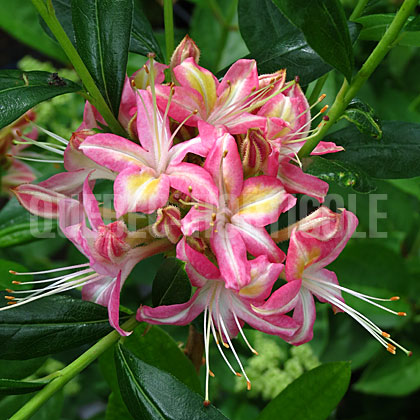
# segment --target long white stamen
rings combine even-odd
[[[388,301],[392,301],[397,299],[391,299],[375,298],[371,296],[360,293],[333,283],[330,283],[316,278],[308,277],[306,278],[308,278],[315,281],[337,289],[341,290],[359,298],[371,304],[395,315],[399,315],[400,313],[396,311],[390,309],[384,306],[370,300]]]
[[[236,352],[231,341],[228,333],[222,318],[223,317],[219,316],[221,326],[224,334],[229,344],[231,349],[234,356],[237,361],[242,373],[245,378],[247,382],[247,388],[249,391],[251,387],[251,383],[248,377]]]
[[[238,319],[235,312],[234,312],[233,308],[231,308],[231,312],[232,312],[236,323],[239,330],[245,342],[253,354],[258,355],[258,353],[250,344],[245,335]]]
[[[32,121],[32,125],[36,126],[35,127],[43,132],[52,138],[67,146],[69,142],[65,139],[58,135],[48,130],[47,130],[33,122]]]
[[[65,271],[73,269],[85,267],[89,266],[89,263],[84,263],[82,264],[64,267],[62,267],[54,269],[41,271],[35,272],[16,272],[12,270],[8,271],[12,274],[15,275],[34,275],[47,274],[60,271]]]
[[[26,141],[22,141],[14,140],[13,142],[14,144],[23,145],[33,145],[60,155],[64,155],[64,153],[65,147],[60,145],[50,144],[49,144],[45,142],[41,142],[31,139],[30,138],[23,135],[20,137],[22,138]]]
[[[205,392],[205,404],[210,401],[209,398],[209,376],[210,372],[209,361],[209,348],[210,322],[211,314],[208,313],[208,310],[206,306],[204,316],[204,324],[205,346],[205,355],[206,369]]]
[[[217,338],[217,334],[215,329],[213,320],[211,319],[211,326],[213,337],[215,341],[217,347],[222,357],[227,365],[234,375],[238,376],[238,373],[235,371],[226,357],[221,347],[218,339]],[[210,318],[213,318],[211,316],[210,314]]]
[[[25,157],[21,156],[13,155],[13,158],[21,160],[31,161],[43,163],[64,163],[64,161],[62,160],[57,160],[52,158],[50,159],[43,159]]]

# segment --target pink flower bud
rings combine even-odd
[[[197,64],[199,61],[200,55],[200,51],[195,42],[187,34],[176,48],[171,58],[170,65],[171,71],[175,67],[180,64],[186,59],[192,57]]]
[[[167,206],[167,207],[158,209],[156,222],[153,224],[152,229],[154,236],[161,238],[168,238],[171,243],[177,243],[181,236],[182,236],[180,218],[180,211],[177,207],[173,206]]]
[[[239,146],[245,177],[250,177],[255,175],[259,172],[262,171],[264,166],[271,151],[271,147],[267,140],[265,139],[260,130],[249,129],[245,137],[239,135]]]

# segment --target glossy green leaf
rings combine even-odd
[[[313,0],[309,2],[306,0],[272,0],[290,21],[303,32],[308,43],[326,62],[344,74],[349,81],[352,75],[354,61],[352,44],[344,11],[342,6],[339,0]]]
[[[349,104],[342,117],[346,119],[357,127],[361,133],[369,135],[379,140],[382,138],[382,131],[381,124],[379,119],[376,115],[372,107],[367,104],[356,98],[349,103]]]
[[[147,363],[171,374],[190,388],[197,393],[201,393],[201,385],[192,363],[185,355],[171,336],[158,326],[151,326],[142,322],[129,337],[124,340],[123,346],[129,350],[137,357]],[[100,358],[100,363],[101,369],[114,392],[119,393],[116,376],[115,367],[113,359],[113,350],[111,349]]]
[[[51,381],[46,380],[42,381],[38,380],[39,381],[23,381],[8,379],[0,379],[0,395],[13,395],[30,393],[41,389]]]
[[[56,78],[51,73],[38,71],[24,72],[17,70],[0,70],[0,128],[7,126],[17,119],[27,111],[39,103],[52,98],[56,96],[81,90],[81,87],[73,82],[66,79]]]
[[[39,217],[33,216],[25,209],[20,205],[16,199],[11,199],[3,208],[0,212],[0,248],[5,248],[17,245],[20,245],[44,238],[47,238],[56,233],[57,225],[57,220],[43,219]]]
[[[154,367],[144,362],[122,346],[117,344],[115,355],[118,379],[122,396],[132,416],[136,419],[182,420],[187,419],[191,420],[206,419],[227,419],[213,406],[204,407],[203,398],[191,390],[173,376]]]
[[[153,306],[167,305],[183,303],[189,300],[191,296],[191,284],[185,271],[185,263],[176,258],[170,257],[165,260],[157,272],[153,283],[152,292],[152,298]]]
[[[30,359],[14,361],[0,359],[0,367],[1,377],[5,379],[9,379],[20,380],[26,378],[36,372],[45,362],[47,358],[45,357],[39,357]]]
[[[383,139],[379,142],[368,135],[360,133],[356,127],[348,127],[333,133],[325,138],[326,140],[331,141],[346,148],[344,152],[335,153],[332,157],[333,160],[338,160],[359,167],[369,175],[375,178],[410,178],[420,175],[420,124],[401,122],[383,122]]]
[[[364,26],[363,27],[360,33],[360,39],[374,41],[379,41],[383,36],[395,17],[395,14],[375,14],[371,15],[363,16],[354,21]],[[396,45],[417,47],[420,46],[420,21],[418,17],[416,18],[410,17],[406,26],[396,41]]]
[[[359,380],[353,386],[354,390],[368,394],[397,397],[411,394],[420,388],[420,364],[419,347],[413,348],[411,344],[410,349],[413,350],[413,356],[409,357],[401,353],[394,356],[384,352],[374,359],[363,372]]]
[[[374,191],[376,187],[373,181],[363,170],[345,162],[331,159],[326,159],[318,156],[314,156],[309,158],[305,158],[303,162],[304,171],[321,179],[327,182],[336,182],[343,187],[350,187],[354,190],[359,192],[368,193]]]
[[[0,359],[23,359],[56,353],[66,349],[77,347],[83,344],[90,343],[112,331],[108,319],[108,313],[106,308],[96,304],[62,295],[56,295],[43,298],[18,307],[11,307],[7,310],[0,311],[0,342],[7,344],[0,347]],[[0,301],[4,302],[5,293],[0,293]],[[120,322],[125,322],[123,316]]]
[[[130,45],[130,51],[136,53],[147,56],[148,53],[155,53],[158,60],[163,62],[164,58],[159,45],[154,35],[152,27],[142,9],[139,1],[134,1],[134,11]]]
[[[279,420],[301,419],[310,420],[325,420],[340,401],[348,388],[351,374],[350,371],[350,364],[346,362],[334,362],[322,365],[305,373],[293,382],[273,400],[268,404],[260,414],[257,420],[270,420],[274,419]]]
[[[133,16],[133,0],[72,0],[72,16],[75,33],[77,50],[115,116],[118,116],[119,108],[123,86],[125,79]]]
[[[44,31],[39,22],[38,14],[32,2],[25,0],[13,0],[12,4],[9,0],[0,0],[0,27],[21,42],[40,52],[48,57],[52,58],[62,63],[68,63],[68,59],[62,50]]]
[[[303,86],[318,78],[332,69],[309,45],[301,31],[289,22],[271,0],[240,0],[238,8],[239,25],[242,37],[250,51],[249,57],[257,60],[258,69],[260,73],[271,73],[283,68],[287,68],[288,79],[292,79],[298,75]],[[358,26],[350,22],[348,26],[353,41],[358,37]]]
[[[105,416],[105,420],[119,420],[123,419],[126,420],[130,420],[133,418],[128,411],[125,404],[122,399],[122,398],[119,394],[117,395],[114,391],[109,395]]]

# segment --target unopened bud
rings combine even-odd
[[[200,57],[200,51],[195,42],[187,34],[176,48],[171,58],[170,65],[170,69],[173,70],[173,68],[180,64],[186,59],[192,57],[197,64]]]

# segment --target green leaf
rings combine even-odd
[[[133,15],[133,0],[72,0],[72,16],[75,33],[77,50],[105,99],[116,117],[118,117],[119,108],[123,86],[126,75],[126,71]]]
[[[310,420],[325,420],[340,401],[344,395],[348,387],[350,379],[350,364],[346,362],[335,362],[322,365],[305,373],[293,382],[265,407],[258,418],[258,420],[270,420],[274,419],[279,420],[301,419]]]
[[[372,179],[362,170],[350,164],[341,162],[337,160],[327,159],[317,156],[303,159],[303,167],[305,172],[315,176],[327,182],[337,182],[340,186],[348,188],[349,187],[358,192],[367,193],[374,191],[376,187]]]
[[[62,94],[79,91],[81,87],[73,82],[66,79],[56,78],[51,73],[38,71],[24,72],[17,70],[0,70],[0,129],[10,124],[34,106],[41,102]]]
[[[335,132],[328,136],[326,139],[344,147],[345,151],[334,154],[333,160],[338,160],[353,165],[362,169],[369,175],[375,178],[410,178],[420,175],[420,124],[401,122],[382,122],[383,136],[381,142],[376,141],[369,135],[360,133],[357,128],[351,126]]]
[[[410,349],[414,350],[412,358],[401,354],[394,356],[384,352],[372,360],[368,366],[363,372],[361,377],[353,386],[354,390],[368,394],[387,396],[404,396],[412,393],[420,388],[420,365],[419,348],[414,348],[410,345]]]
[[[21,206],[16,199],[11,199],[0,212],[0,248],[5,248],[17,245],[21,245],[27,243],[40,239],[49,237],[57,231],[57,221],[50,219],[43,219],[39,217],[31,215],[28,211]]]
[[[287,20],[271,0],[240,0],[238,8],[239,25],[242,37],[250,51],[248,58],[253,58],[257,60],[258,69],[260,73],[271,73],[283,68],[287,68],[288,80],[298,76],[302,85],[307,85],[332,69],[308,44],[302,32]],[[354,41],[358,35],[358,25],[349,22],[350,37]]]
[[[130,51],[136,53],[147,56],[148,53],[155,53],[158,60],[162,62],[165,60],[159,45],[155,37],[151,26],[143,11],[139,1],[134,1],[134,8],[133,23],[130,44]]]
[[[177,343],[164,330],[157,326],[151,326],[142,322],[129,337],[124,340],[123,346],[129,350],[137,357],[147,363],[171,374],[194,391],[200,393],[201,389],[201,385],[192,363],[180,349]],[[103,373],[114,392],[119,393],[113,356],[113,350],[111,349],[100,358],[100,365]]]
[[[153,282],[152,293],[152,298],[153,306],[169,305],[187,302],[191,296],[191,285],[185,270],[185,263],[173,257],[171,257],[166,259],[160,267]]]
[[[306,0],[272,0],[290,21],[303,32],[308,43],[326,62],[344,74],[347,80],[351,80],[354,61],[352,44],[344,11],[342,6],[339,0],[313,0],[309,2]]]
[[[17,361],[5,360],[0,359],[0,370],[2,378],[6,379],[10,379],[19,380],[26,378],[37,371],[44,363],[46,361],[46,357],[38,357],[40,358],[35,358]]]
[[[96,340],[113,330],[109,325],[107,309],[94,303],[81,300],[62,295],[56,295],[43,298],[18,307],[14,307],[0,312],[0,342],[7,344],[0,347],[0,359],[23,359],[56,353],[60,351],[76,347]],[[5,293],[0,293],[0,298],[3,302]],[[125,321],[124,315],[121,321]]]
[[[125,404],[122,399],[122,398],[118,393],[118,395],[114,392],[112,392],[109,397],[105,416],[105,420],[119,420],[123,419],[126,420],[130,420],[133,418],[128,411]]]
[[[182,420],[187,419],[227,419],[213,406],[204,407],[202,397],[191,390],[171,375],[142,361],[118,343],[115,352],[118,380],[123,398],[132,416],[136,419]]]
[[[10,273],[10,270],[13,270],[17,272],[26,272],[29,270],[22,265],[13,261],[5,260],[0,258],[0,292],[6,289],[23,290],[31,289],[31,286],[19,285],[14,285],[12,282],[17,279],[16,276]],[[24,277],[27,282],[33,279],[33,275],[28,275]]]
[[[16,39],[47,56],[63,63],[68,63],[68,59],[62,50],[61,47],[46,35],[38,21],[38,14],[35,8],[30,1],[24,0],[14,0],[12,3],[8,0],[0,0],[0,27]]]
[[[41,380],[33,381],[23,381],[8,379],[0,379],[0,395],[13,395],[30,393],[41,389],[51,381],[46,380],[40,381]]]
[[[363,27],[360,33],[360,40],[379,41],[383,36],[395,17],[395,14],[374,14],[361,17],[354,20],[363,26]],[[414,47],[420,46],[420,20],[418,16],[416,18],[410,17],[407,24],[398,38],[395,45]]]
[[[357,127],[361,133],[369,135],[379,140],[382,138],[382,131],[381,124],[372,107],[367,104],[356,98],[349,103],[349,104],[342,117],[346,119]]]

